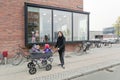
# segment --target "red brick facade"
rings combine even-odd
[[[47,5],[52,6],[71,9],[78,10],[82,10],[80,11],[84,10],[77,7],[78,6],[83,6],[83,0],[0,0],[0,51],[8,50],[9,52],[9,54],[11,54],[10,51],[14,49],[17,43],[19,43],[24,46],[24,2],[32,3],[37,4]],[[70,50],[70,45],[69,48]]]

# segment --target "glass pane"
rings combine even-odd
[[[74,13],[73,16],[73,39],[74,41],[87,40],[87,26],[88,28],[87,24],[88,20],[88,15],[84,14]]]
[[[72,27],[71,16],[72,13],[63,11],[59,11],[55,10],[53,12],[53,19],[54,17],[53,21],[54,19],[53,30],[53,41],[56,41],[57,37],[57,33],[58,31],[62,31],[65,37],[66,37],[66,41],[71,41],[72,39],[72,29],[71,31]]]
[[[35,43],[44,42],[48,42],[52,41],[52,32],[51,17],[51,10],[47,9],[37,8],[32,7],[28,7],[28,43]]]
[[[52,15],[51,10],[47,9],[41,9],[39,10],[40,16],[40,30],[39,28],[40,34],[40,42],[51,42],[52,40],[52,28],[51,21],[52,23],[51,19],[52,21],[51,16]]]
[[[39,41],[39,35],[38,37],[39,33],[39,8],[29,7],[28,8],[28,35],[27,33],[28,37],[28,42],[30,43],[34,43]]]

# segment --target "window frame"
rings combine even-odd
[[[86,40],[74,41],[73,40],[73,25],[74,27],[73,20],[73,14],[75,13],[84,14],[88,15],[88,16],[87,20],[88,18],[87,23],[87,40],[86,41],[90,40],[89,39],[89,15],[91,13],[87,12],[76,10],[69,9],[57,7],[50,6],[37,4],[30,3],[26,3],[25,1],[24,6],[24,21],[25,25],[24,23],[25,28],[24,32],[25,30],[25,45],[28,46],[34,44],[32,43],[28,43],[28,33],[27,35],[28,31],[28,7],[42,8],[45,9],[51,9],[52,13],[51,12],[52,22],[51,21],[52,29],[52,34],[51,32],[52,36],[52,41],[47,43],[52,44],[56,43],[54,42],[53,41],[53,33],[54,23],[53,16],[54,18],[53,14],[54,16],[53,11],[55,10],[69,12],[71,13],[71,17],[72,21],[71,19],[72,24],[71,22],[72,30],[72,40],[70,41],[66,41],[66,43],[75,43],[79,42],[78,43]],[[38,44],[46,44],[43,42],[38,42],[40,43],[35,43]]]

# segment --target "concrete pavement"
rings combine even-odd
[[[65,79],[67,80],[72,79],[76,77],[86,75],[96,71],[98,71],[105,68],[112,66],[119,65],[120,63],[120,46],[118,45],[113,45],[113,47],[111,48],[107,47],[91,49],[89,52],[89,54],[86,54],[81,56],[77,56],[73,54],[69,54],[70,57],[66,57],[65,60],[65,67],[67,68],[63,69],[59,66],[56,65],[60,63],[59,62],[58,56],[54,56],[53,69],[49,71],[45,71],[45,69],[37,69],[37,73],[35,75],[31,75],[28,73],[27,62],[21,64],[17,66],[13,66],[9,64],[5,65],[0,65],[0,80],[22,80],[20,79],[25,80],[61,80]],[[66,55],[68,55],[67,53]]]
[[[109,70],[104,69],[106,70],[103,70],[99,71],[88,75],[79,77],[72,79],[70,80],[120,80],[120,65],[118,66],[117,66],[109,68]]]

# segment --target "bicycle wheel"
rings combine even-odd
[[[74,51],[75,55],[76,54],[80,52],[80,47],[76,47]]]
[[[12,59],[12,65],[16,66],[17,65],[18,65],[22,62],[23,58],[24,57],[20,54],[16,54]]]

